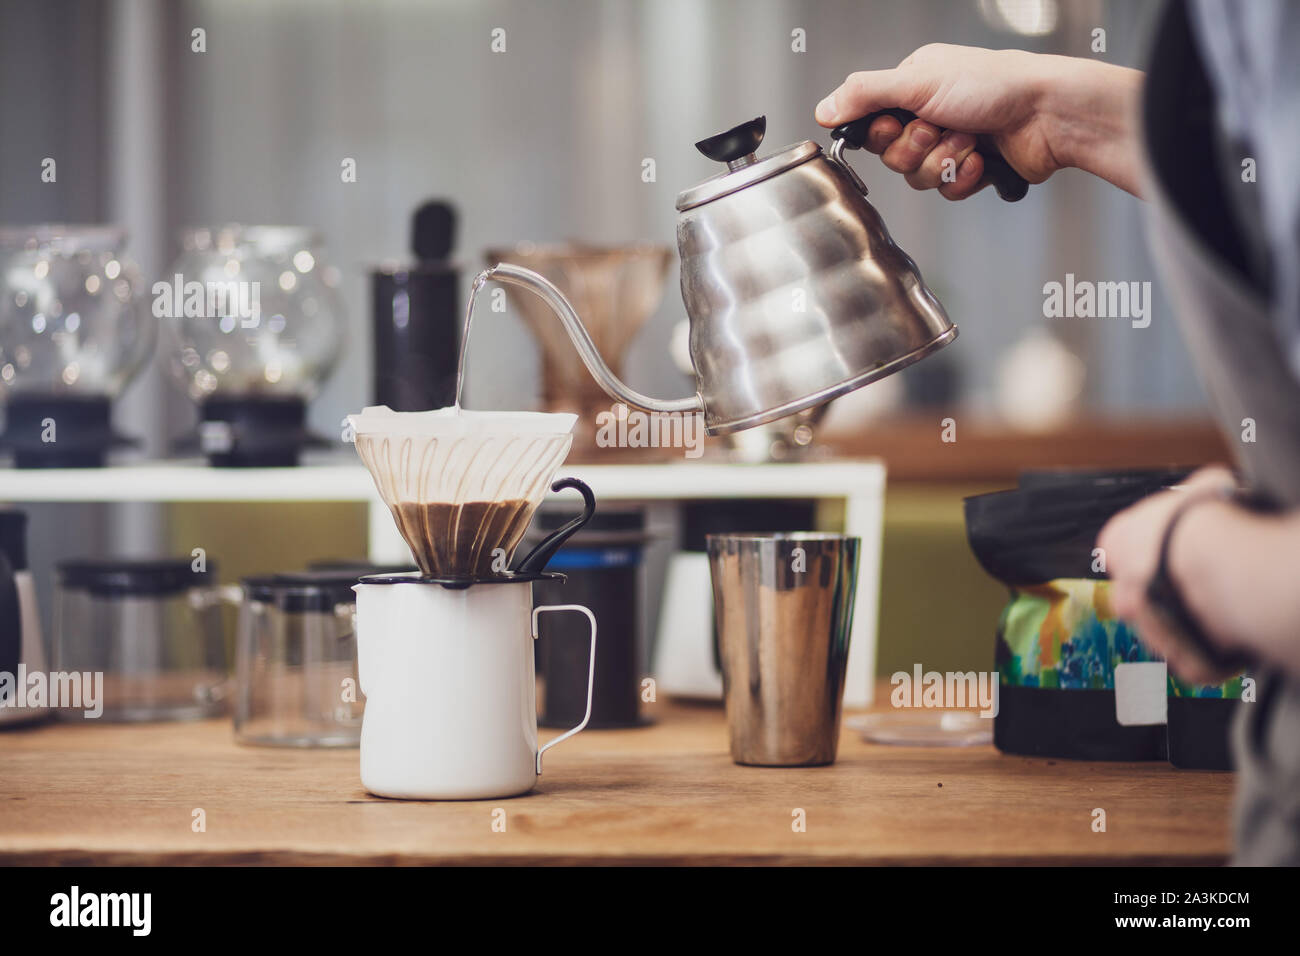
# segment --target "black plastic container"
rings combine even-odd
[[[111,424],[111,403],[109,397],[90,395],[51,395],[19,393],[10,397],[5,405],[5,428],[0,437],[0,449],[11,453],[16,468],[90,468],[105,466],[108,452],[119,447],[137,445],[136,441],[116,433]]]
[[[374,403],[400,411],[422,411],[454,404],[463,317],[459,293],[459,269],[448,260],[454,241],[456,214],[451,204],[436,201],[423,204],[413,217],[411,246],[416,260],[412,266],[378,268],[372,272],[372,310],[374,341]]]
[[[1192,769],[1225,771],[1233,769],[1230,741],[1232,724],[1238,707],[1243,706],[1238,700],[1175,696],[1171,694],[1167,701],[1167,747],[1170,764],[1181,769]]]
[[[200,405],[199,445],[213,467],[245,468],[298,466],[302,450],[312,447],[325,447],[328,443],[308,430],[306,422],[306,399],[296,395],[262,396],[249,395],[229,396],[216,395],[205,399]],[[180,447],[185,448],[189,444],[183,441]]]
[[[15,674],[22,655],[23,624],[17,574],[27,570],[27,554],[26,539],[28,518],[25,512],[0,508],[0,673]]]
[[[547,564],[547,570],[562,573],[567,580],[540,580],[534,586],[534,605],[575,604],[586,606],[595,616],[598,627],[590,728],[627,728],[649,723],[639,712],[644,653],[642,593],[644,550],[649,540],[643,510],[598,511],[587,525],[571,537]],[[542,726],[566,728],[579,724],[586,710],[589,645],[586,620],[575,614],[543,614],[538,622],[537,669],[544,686],[543,709],[538,721]],[[547,533],[560,525],[570,516],[542,511],[533,519],[536,533]]]

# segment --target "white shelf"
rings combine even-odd
[[[361,463],[340,458],[338,463],[309,464],[293,468],[246,469],[212,468],[199,460],[84,469],[0,469],[0,502],[356,501],[369,503],[376,497],[373,483]],[[706,462],[624,465],[563,465],[558,476],[573,476],[587,482],[599,498],[661,500],[686,498],[777,497],[845,498],[879,493],[884,486],[885,468],[877,461],[843,462],[828,462],[754,465]]]
[[[161,462],[90,469],[7,469],[0,471],[0,502],[146,502],[221,501],[369,501],[374,492],[373,482],[361,464],[312,465],[294,468],[216,469],[199,460],[192,462]]]

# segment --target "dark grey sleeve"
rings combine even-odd
[[[1244,211],[1242,229],[1252,247],[1251,254],[1266,277],[1279,333],[1293,372],[1300,378],[1300,4],[1288,0],[1194,0],[1191,19],[1216,98],[1217,119],[1223,138],[1219,146],[1223,174],[1231,193],[1241,201],[1233,205]]]

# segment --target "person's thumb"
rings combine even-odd
[[[914,83],[905,78],[901,70],[895,69],[856,72],[847,77],[842,84],[819,103],[815,112],[815,121],[826,127],[833,127],[885,108],[899,107],[914,111],[918,91]]]

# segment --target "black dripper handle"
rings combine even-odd
[[[584,499],[584,509],[582,513],[547,536],[524,557],[514,569],[516,573],[541,573],[549,561],[571,536],[587,524],[595,512],[596,504],[594,493],[587,484],[578,479],[569,477],[556,480],[551,486],[551,491],[556,492],[571,488],[579,491]]]
[[[1013,202],[1020,200],[1027,194],[1029,183],[1013,168],[993,145],[981,139],[975,150],[984,158],[984,178],[993,184],[998,194],[1004,201]],[[893,117],[904,127],[917,118],[916,114],[900,108],[890,108],[877,111],[835,128],[831,134],[832,139],[843,139],[848,147],[861,148],[866,145],[869,128],[876,118],[887,115]]]
[[[708,158],[718,162],[732,163],[756,152],[764,137],[766,130],[766,119],[765,114],[723,132],[699,141],[695,144],[698,151]]]

